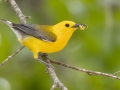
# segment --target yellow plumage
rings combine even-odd
[[[26,24],[27,25],[17,24],[11,23],[10,21],[2,20],[4,22],[13,30],[16,35],[17,35],[18,39],[22,45],[26,46],[29,50],[33,52],[34,58],[38,58],[38,54],[39,52],[46,53],[50,53],[57,52],[64,48],[74,31],[79,27],[81,28],[81,25],[82,25],[83,29],[82,27],[83,30],[86,25],[82,24],[78,24],[77,24],[71,21],[63,21],[55,25],[51,26],[42,25],[38,25]]]
[[[23,45],[27,47],[33,52],[34,56],[34,58],[37,58],[37,54],[40,52],[46,53],[50,53],[57,52],[64,48],[72,34],[76,28],[69,28],[69,30],[66,26],[65,28],[65,24],[63,24],[67,22],[68,24],[68,21],[65,21],[63,22],[53,26],[51,26],[51,32],[55,34],[57,37],[56,41],[54,42],[47,42],[36,38],[31,36],[27,36],[27,37],[19,41],[23,44]],[[69,22],[69,23],[72,27],[75,23],[73,22]]]

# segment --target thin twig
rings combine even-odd
[[[118,75],[116,74],[120,73],[120,70],[116,72],[115,71],[114,75]]]
[[[119,77],[114,74],[110,74],[96,71],[89,70],[77,67],[66,64],[56,61],[49,59],[51,63],[52,63],[66,67],[72,69],[79,71],[84,72],[90,75],[100,75],[108,77],[115,79],[120,80],[120,77]],[[118,73],[118,72],[117,71],[117,73]]]
[[[7,0],[7,2],[9,2],[11,6],[16,13],[21,23],[24,24],[26,23],[26,19],[25,21],[26,18],[23,14],[19,7],[15,1],[16,0]]]
[[[19,53],[24,47],[25,46],[21,46],[18,50],[11,55],[6,58],[1,64],[0,62],[0,68],[2,66],[7,62],[13,57]]]

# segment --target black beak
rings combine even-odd
[[[78,28],[82,26],[87,28],[88,26],[85,24],[75,24],[75,25],[71,27],[73,28]]]
[[[79,24],[75,24],[75,25],[71,27],[73,28],[78,28],[79,26]]]

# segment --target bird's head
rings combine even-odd
[[[54,27],[55,33],[56,31],[62,33],[60,32],[64,33],[67,32],[65,33],[72,32],[70,33],[74,32],[77,28],[80,28],[82,30],[86,29],[84,28],[88,26],[84,24],[76,24],[75,22],[71,21],[62,21],[62,22],[55,24]]]

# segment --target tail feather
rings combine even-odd
[[[12,22],[8,21],[4,19],[0,19],[0,20],[9,26],[12,26]]]
[[[2,19],[0,19],[0,21],[1,21],[9,26],[16,35],[19,40],[21,40],[25,35],[26,34],[21,31],[13,28],[13,23],[9,21]]]

